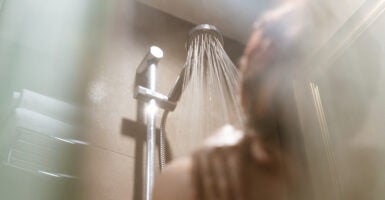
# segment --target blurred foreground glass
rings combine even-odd
[[[98,39],[102,30],[102,20],[106,3],[98,0],[79,1],[75,0],[58,0],[54,1],[38,0],[29,1],[15,0],[0,0],[0,178],[0,199],[13,200],[35,200],[78,199],[79,180],[79,157],[82,148],[88,144],[83,141],[82,123],[85,88],[87,82],[87,78],[92,72],[92,66],[99,46]]]
[[[385,100],[385,40],[383,36],[385,32],[385,1],[365,1],[362,5],[341,27],[321,49],[311,68],[311,73],[306,74],[305,80],[295,83],[297,106],[301,123],[304,154],[306,159],[307,171],[310,177],[309,192],[312,199],[384,199],[385,193],[383,189],[385,185],[385,136],[384,132]]]

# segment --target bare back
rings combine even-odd
[[[240,138],[238,141],[232,144],[221,144],[220,140],[215,144],[211,144],[199,150],[191,157],[177,162],[170,165],[158,179],[154,191],[154,200],[171,200],[175,199],[192,200],[243,200],[260,199],[283,200],[290,199],[296,193],[292,179],[287,165],[282,162],[286,158],[271,160],[267,162],[261,161],[256,156],[257,152],[250,147],[256,146],[254,139],[248,136]]]

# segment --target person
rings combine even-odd
[[[286,3],[262,16],[258,21],[245,49],[240,65],[242,79],[240,97],[246,120],[243,130],[237,130],[228,124],[207,141],[207,145],[195,152],[192,156],[172,162],[160,175],[154,185],[153,200],[238,200],[261,199],[267,200],[296,199],[306,199],[306,183],[307,177],[297,133],[298,129],[297,123],[292,116],[295,115],[293,93],[290,87],[290,82],[307,54],[305,47],[311,34],[307,30],[310,24],[308,14],[302,3]]]

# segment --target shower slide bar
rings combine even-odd
[[[146,124],[147,128],[146,151],[146,155],[145,186],[144,190],[145,200],[152,200],[152,190],[154,181],[155,161],[156,130],[156,115],[159,108],[163,109],[167,111],[173,111],[176,106],[176,102],[171,100],[168,96],[156,92],[156,71],[158,64],[159,60],[163,57],[163,52],[160,48],[155,46],[151,46],[149,51],[143,59],[136,71],[135,83],[134,88],[134,98],[144,105],[143,110],[143,114],[145,117],[139,120]]]

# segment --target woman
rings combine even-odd
[[[243,131],[236,130],[228,125],[218,132],[219,136],[209,139],[208,145],[198,151],[191,157],[174,162],[167,167],[157,180],[153,196],[155,200],[224,200],[237,199],[241,200],[258,199],[299,199],[306,198],[306,173],[304,169],[298,137],[296,122],[287,119],[294,119],[295,112],[290,84],[292,78],[306,55],[304,43],[308,47],[309,33],[304,31],[310,27],[311,16],[306,13],[302,3],[287,3],[266,14],[258,22],[245,50],[241,63],[242,80],[241,87],[241,100],[247,120]]]

